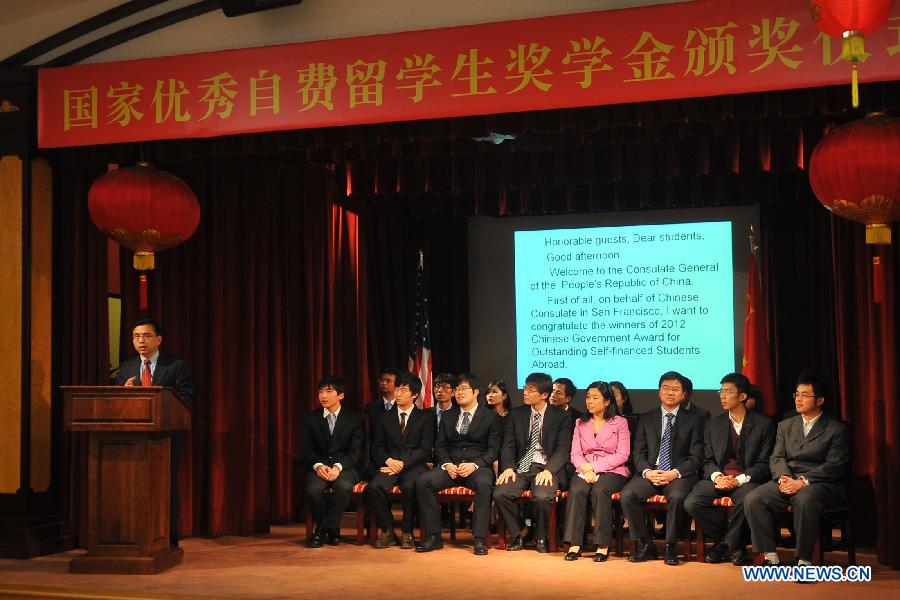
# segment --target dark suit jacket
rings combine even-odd
[[[705,424],[710,419],[710,415],[709,411],[691,402],[688,402],[681,405],[679,412],[683,410],[693,413],[701,417]]]
[[[850,442],[848,429],[844,423],[823,413],[807,436],[803,436],[803,424],[801,414],[778,423],[774,448],[770,460],[772,479],[776,481],[783,475],[798,479],[802,474],[810,484],[816,483],[824,485],[841,497],[845,497],[844,480],[850,457]]]
[[[573,432],[573,422],[568,412],[548,404],[543,419],[540,442],[544,454],[547,458],[546,469],[556,475],[569,463]],[[499,467],[500,472],[508,468],[516,469],[518,463],[527,451],[529,445],[532,408],[526,404],[512,409],[505,419],[502,450]]]
[[[385,466],[388,457],[404,462],[404,471],[422,465],[431,457],[434,440],[434,411],[430,410],[423,411],[414,406],[408,418],[404,433],[401,435],[398,411],[396,404],[390,411],[384,412],[376,419],[371,454],[375,469]]]
[[[563,411],[569,418],[572,423],[573,427],[573,432],[576,421],[584,414],[580,411],[579,411],[570,405],[567,411]]]
[[[160,351],[152,379],[152,384],[173,389],[180,395],[188,406],[192,406],[194,390],[190,368],[185,360],[165,354]],[[141,373],[143,361],[139,355],[121,363],[116,379],[116,385],[122,385],[133,376],[137,377],[135,385],[140,385]]]
[[[775,425],[771,418],[749,411],[745,415],[739,438],[738,460],[744,467],[743,473],[750,477],[752,482],[761,483],[770,480],[769,461],[774,443]],[[702,478],[709,479],[714,472],[724,472],[725,455],[730,439],[731,423],[727,412],[710,419],[705,429],[705,460]]]
[[[330,434],[327,421],[324,417],[322,408],[315,409],[307,414],[304,424],[304,434],[302,440],[302,460],[311,470],[313,465],[320,463],[329,466],[339,463],[346,469],[356,469],[363,445],[363,430],[362,417],[348,408],[342,406],[335,423],[334,431]]]
[[[502,431],[501,426],[501,419],[493,409],[485,404],[480,403],[473,416],[466,435],[460,435],[455,428],[462,411],[458,405],[443,413],[435,444],[435,468],[447,463],[458,464],[470,461],[482,468],[492,468],[493,462],[499,458]]]
[[[682,477],[699,476],[704,456],[704,418],[695,411],[685,411],[679,408],[673,427],[673,435],[670,447],[670,455],[673,468],[679,471]],[[636,475],[640,475],[646,469],[657,469],[656,462],[659,453],[662,437],[662,408],[660,407],[640,415],[636,429],[633,456]]]

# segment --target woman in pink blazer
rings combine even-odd
[[[608,559],[608,550],[612,537],[613,521],[611,496],[622,489],[629,479],[629,471],[625,466],[630,454],[630,434],[627,420],[619,414],[613,391],[606,382],[598,381],[588,385],[586,396],[587,412],[575,422],[570,459],[577,472],[570,485],[565,525],[564,540],[571,544],[564,560],[575,561],[581,554],[589,497],[594,510],[595,524],[593,538],[598,547],[594,558],[594,562],[602,562]]]

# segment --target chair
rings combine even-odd
[[[848,565],[856,565],[856,550],[852,535],[850,512],[848,507],[823,510],[820,516],[819,528],[814,548],[812,560],[814,564],[822,565],[824,560],[824,551],[828,550],[845,549],[848,555]],[[793,520],[793,506],[780,513],[775,521]],[[835,528],[841,529],[841,541],[835,545],[832,533]],[[780,534],[780,526],[776,525],[779,529],[778,533]],[[776,535],[777,540],[780,535]]]
[[[364,493],[368,483],[365,481],[360,481],[353,486],[351,494],[351,502],[354,506],[356,515],[357,535],[356,544],[363,545],[365,541],[365,510]],[[305,509],[305,515],[306,537],[308,542],[313,530],[313,520],[308,505]],[[330,487],[325,490],[326,495],[333,492]]]
[[[387,499],[389,503],[393,503],[402,499],[402,492],[399,485],[395,485],[386,492]],[[374,514],[370,512],[369,525],[369,542],[374,545],[377,537],[377,526]],[[420,524],[419,533],[420,540],[424,537]],[[454,536],[455,534],[455,527],[454,529]]]
[[[657,494],[648,498],[645,503],[645,510],[648,519],[652,519],[657,512],[664,512],[668,510],[667,501],[665,496],[661,494]],[[691,536],[688,531],[683,540],[683,559],[688,562],[692,560],[691,543]]]
[[[456,486],[440,490],[436,493],[436,497],[439,504],[449,504],[453,505],[460,502],[473,500],[475,496],[475,491],[469,488],[462,486]],[[450,528],[450,539],[455,541],[456,537],[456,529],[455,516],[451,513]],[[492,547],[492,540],[489,528],[484,542],[488,547]]]
[[[557,522],[558,518],[557,514],[558,502],[564,493],[567,498],[568,492],[557,490],[556,495],[547,526],[548,530],[548,535],[549,551],[556,553],[558,544],[557,537]],[[502,550],[506,548],[506,538],[505,521],[501,516],[498,520],[497,526],[498,548]],[[518,505],[525,504],[533,500],[533,494],[531,490],[524,490],[517,500]]]
[[[701,524],[695,520],[695,537],[697,549],[697,562],[705,562],[705,544],[704,533]],[[725,511],[729,516],[734,507],[734,502],[730,496],[724,496],[714,499],[711,505]]]

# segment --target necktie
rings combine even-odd
[[[328,413],[327,417],[326,418],[328,424],[329,432],[331,434],[332,434],[334,429],[336,418],[334,414],[335,413]]]
[[[439,428],[440,425],[442,412],[443,412],[439,407],[436,412],[436,423]]]
[[[141,386],[152,386],[151,361],[146,359],[144,362],[144,367],[141,373]]]
[[[665,415],[666,419],[666,423],[661,442],[658,464],[658,470],[671,470],[671,462],[670,449],[673,425],[673,422],[675,415],[671,413]]]
[[[470,420],[470,412],[464,412],[462,421],[459,428],[459,435],[466,435],[469,428]]]
[[[520,473],[525,473],[529,471],[533,461],[533,457],[540,435],[540,414],[535,412],[532,419],[531,426],[531,431],[528,448],[519,462],[516,470]]]
[[[386,412],[390,411],[393,406],[393,403],[387,402],[386,402],[384,406],[385,406],[385,412]]]
[[[406,419],[407,415],[405,412],[401,412],[400,417],[400,427],[401,434],[402,436],[405,432],[406,424]]]

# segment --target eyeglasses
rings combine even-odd
[[[134,340],[148,340],[152,338],[159,337],[154,333],[136,333],[132,336]]]
[[[795,392],[791,395],[795,399],[800,398],[804,400],[817,397],[815,393],[805,392],[799,393],[801,392]]]
[[[467,385],[460,385],[455,388],[456,393],[457,392],[473,391],[471,390],[474,389]]]
[[[682,387],[678,386],[663,386],[659,389],[664,392],[668,393],[671,392],[678,393],[683,391]]]
[[[440,384],[434,386],[434,390],[437,391],[452,391],[453,389],[452,385],[446,384]]]

